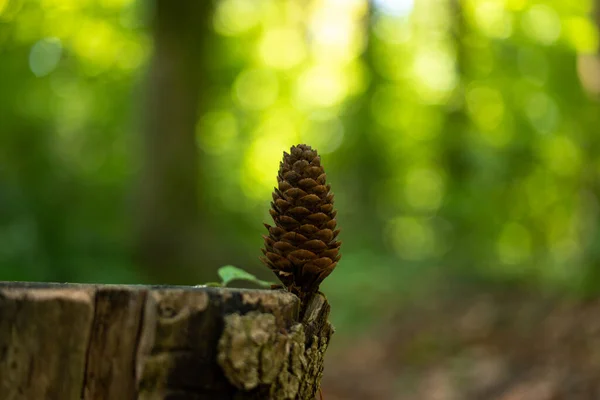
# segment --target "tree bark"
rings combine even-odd
[[[248,290],[198,287],[55,284],[0,282],[0,392],[3,400],[32,399],[62,400],[69,399],[175,399],[179,400],[196,399],[314,399],[319,387],[323,369],[323,357],[333,331],[328,319],[329,305],[320,293],[309,304],[303,319],[299,320],[299,299],[292,294],[282,291]]]

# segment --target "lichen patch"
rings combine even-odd
[[[313,337],[309,349],[305,347],[306,339],[303,324],[295,324],[287,331],[278,326],[275,317],[271,314],[251,312],[245,315],[232,314],[225,317],[225,328],[219,341],[217,360],[231,384],[244,391],[263,390],[274,400],[313,399],[318,389],[322,375],[323,358],[329,339],[329,334],[321,338]]]

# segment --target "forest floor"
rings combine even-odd
[[[548,296],[501,291],[482,293],[463,293],[456,299],[441,298],[422,303],[413,303],[403,311],[396,312],[386,321],[358,339],[332,347],[328,353],[322,388],[325,400],[582,400],[600,399],[600,299],[587,301],[552,298]]]

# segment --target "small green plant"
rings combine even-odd
[[[240,280],[252,282],[259,286],[267,288],[271,288],[274,283],[258,279],[257,277],[240,268],[230,265],[226,265],[218,269],[218,274],[222,282],[209,282],[205,284],[201,285],[197,285],[197,287],[225,287],[231,282],[236,280]]]

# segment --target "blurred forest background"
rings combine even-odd
[[[555,301],[582,303],[600,290],[600,70],[599,43],[600,5],[592,1],[466,0],[221,0],[215,1],[71,0],[0,0],[0,280],[196,284],[215,280],[217,267],[231,263],[270,281],[275,278],[257,261],[281,153],[295,143],[307,143],[319,150],[336,198],[344,258],[322,287],[333,306],[332,318],[338,329],[324,387],[329,399],[413,399],[400,390],[413,375],[377,358],[406,354],[379,336],[399,337],[394,327],[414,314],[433,297],[473,317],[505,305],[522,295],[531,309],[557,309]],[[444,346],[430,333],[417,331],[419,361],[429,366],[427,355]],[[435,326],[452,326],[452,312],[425,305]],[[368,364],[379,380],[354,379],[343,367]],[[422,386],[449,390],[436,355],[433,383]],[[420,393],[418,399],[470,398],[464,393],[451,397]],[[503,387],[511,380],[498,373],[489,387]],[[526,318],[523,326],[532,337],[535,318]],[[568,304],[557,320],[578,314]],[[506,360],[493,365],[496,371],[510,370]],[[467,312],[473,304],[482,304],[480,313]],[[530,394],[522,399],[561,398]]]

